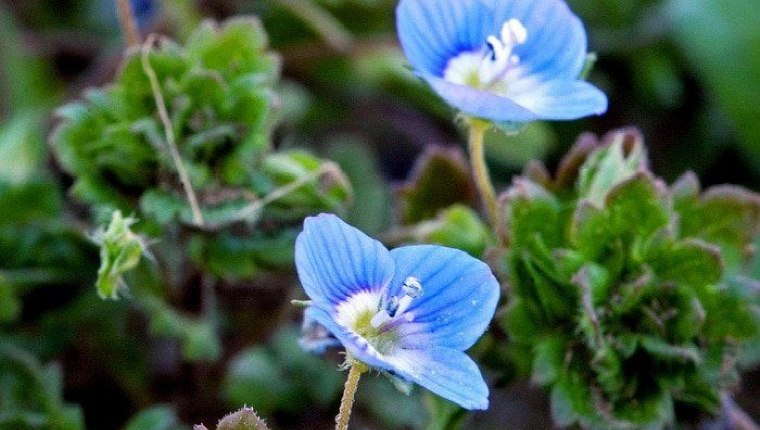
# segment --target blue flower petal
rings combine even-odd
[[[482,47],[488,35],[493,34],[495,29],[492,23],[493,9],[485,6],[481,0],[458,0],[452,1],[430,0],[401,0],[396,10],[398,38],[413,68],[418,72],[440,76],[449,60],[461,52],[477,50]]]
[[[317,305],[326,306],[338,303],[360,290],[381,290],[393,276],[394,264],[387,249],[380,243],[331,214],[321,214],[315,217],[309,217],[304,222],[304,231],[297,237],[295,251],[295,262],[299,277],[307,294]]]
[[[515,87],[524,87],[524,90],[510,94],[512,100],[544,119],[563,120],[571,120],[594,114],[598,115],[607,111],[607,98],[599,89],[584,81],[553,81],[538,83],[528,79],[523,82],[516,82]]]
[[[414,349],[440,346],[462,350],[470,348],[486,329],[494,313],[500,291],[499,284],[486,264],[457,249],[428,245],[399,247],[390,252],[396,264],[396,274],[389,287],[388,293],[389,297],[400,295],[400,288],[407,276],[413,276],[419,280],[423,288],[422,296],[414,300],[407,311],[414,315],[414,320],[399,327],[401,337],[400,341],[404,348]]]
[[[441,347],[436,347],[425,350],[399,350],[382,359],[391,365],[395,374],[418,384],[438,395],[454,402],[467,409],[478,409],[483,410],[488,408],[488,388],[475,362],[464,353],[458,350]]]
[[[444,98],[448,104],[472,116],[499,121],[528,122],[539,118],[535,113],[507,98],[473,88],[468,86],[456,84],[431,75],[421,75],[440,96]]]
[[[356,333],[337,323],[329,311],[317,306],[309,307],[310,317],[321,324],[335,336],[345,348],[348,354],[360,361],[379,370],[394,371],[393,366],[387,362],[375,348],[367,342],[367,340]]]
[[[298,340],[299,345],[306,351],[318,354],[322,354],[329,348],[341,345],[340,341],[322,324],[318,322],[314,316],[314,312],[316,312],[316,308],[311,306],[305,310],[303,320],[301,331],[301,336]]]
[[[528,36],[526,43],[516,47],[514,53],[520,57],[520,66],[529,70],[532,75],[561,80],[576,80],[584,65],[587,48],[586,34],[582,23],[562,0],[512,0],[507,2],[501,1],[496,6],[495,21],[497,25],[513,18],[520,20],[527,30]]]

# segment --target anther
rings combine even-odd
[[[405,294],[413,299],[420,297],[423,293],[423,289],[421,284],[418,278],[411,276],[407,277],[402,286],[403,290]]]

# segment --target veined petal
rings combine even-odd
[[[457,249],[428,245],[399,247],[390,252],[396,266],[396,274],[389,287],[388,292],[389,297],[399,296],[400,288],[407,276],[413,276],[420,281],[423,291],[422,296],[413,300],[407,311],[414,319],[410,322],[406,322],[399,328],[400,342],[403,348],[412,349],[421,349],[440,346],[461,350],[471,347],[486,329],[494,313],[500,291],[499,284],[486,264]]]
[[[380,243],[331,214],[321,214],[315,217],[306,218],[303,231],[296,240],[295,257],[297,272],[307,294],[318,306],[329,307],[344,300],[360,290],[372,291],[382,289],[393,276],[394,264],[387,249]]]
[[[440,76],[448,61],[459,53],[478,49],[482,47],[488,35],[498,29],[491,24],[493,10],[479,0],[459,0],[453,1],[431,0],[401,0],[396,10],[398,38],[413,68],[418,72]]]
[[[391,355],[383,357],[383,360],[391,366],[393,373],[418,384],[438,395],[454,402],[467,409],[478,409],[483,410],[488,408],[488,388],[475,362],[461,351],[442,347],[437,347],[423,350],[398,350]]]
[[[381,355],[367,340],[356,333],[337,323],[329,311],[315,306],[309,307],[310,317],[321,324],[335,336],[345,348],[347,353],[362,362],[379,370],[394,371],[392,365],[385,361]]]
[[[485,0],[491,3],[496,1],[494,19],[497,25],[511,19],[518,19],[527,30],[528,36],[525,43],[516,47],[514,53],[519,56],[521,67],[527,68],[533,76],[547,76],[553,79],[576,80],[584,64],[587,47],[586,33],[581,21],[569,8],[565,2],[560,0],[515,0],[507,1]]]
[[[440,96],[444,98],[448,104],[471,116],[499,121],[524,122],[539,119],[535,113],[507,98],[491,93],[463,85],[452,83],[440,78],[430,75],[421,75]]]
[[[318,310],[313,306],[309,306],[304,312],[304,316],[301,330],[302,334],[299,340],[299,344],[304,350],[315,353],[320,354],[324,353],[327,348],[339,346],[340,342],[325,326],[317,321],[313,314]]]
[[[607,98],[598,88],[584,81],[563,81],[535,82],[531,80],[521,82],[516,82],[509,96],[515,102],[544,119],[563,120],[571,120],[594,114],[598,115],[607,111]]]

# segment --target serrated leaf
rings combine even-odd
[[[692,286],[717,284],[723,277],[723,265],[719,249],[703,241],[693,239],[689,240],[668,243],[649,250],[646,258],[647,263],[661,280],[674,282]]]
[[[702,360],[698,348],[694,345],[671,345],[660,338],[648,336],[645,336],[640,339],[639,345],[654,356],[664,360],[673,360],[690,362],[698,365]]]
[[[530,248],[539,237],[547,248],[553,248],[559,246],[562,238],[561,207],[559,200],[539,185],[526,180],[519,179],[514,182],[512,187],[499,198],[499,209],[503,217],[504,223],[502,227],[509,238],[510,245],[518,249],[525,247]]]
[[[729,272],[734,272],[746,261],[748,254],[748,247],[760,227],[760,196],[743,188],[734,186],[725,185],[708,189],[699,200],[690,205],[681,205],[679,212],[681,216],[681,234],[685,237],[694,237],[702,239],[712,244],[720,246],[723,260]]]
[[[534,347],[534,356],[532,369],[531,380],[536,383],[542,385],[550,385],[557,381],[564,370],[565,360],[568,348],[567,340],[560,336],[555,335],[542,338]]]

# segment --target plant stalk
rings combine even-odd
[[[196,194],[192,187],[188,173],[185,167],[175,140],[175,135],[173,125],[168,113],[158,78],[149,61],[149,56],[155,37],[151,34],[142,47],[141,57],[143,69],[149,79],[158,111],[159,116],[164,127],[166,141],[171,157],[173,160],[191,209],[194,223],[198,226],[204,226],[204,220]]]
[[[495,191],[489,175],[485,159],[484,140],[485,133],[491,125],[487,122],[479,119],[471,119],[468,121],[469,129],[469,147],[471,167],[473,172],[475,183],[486,211],[490,224],[496,229],[497,212],[497,208]]]
[[[134,12],[131,5],[130,0],[116,0],[116,3],[121,30],[127,41],[129,47],[139,46],[140,42],[140,36],[137,24],[135,19]]]
[[[336,418],[336,430],[347,430],[352,409],[361,374],[368,370],[367,366],[360,362],[354,360],[351,365],[347,379],[345,384],[343,396],[341,402],[338,416]]]

